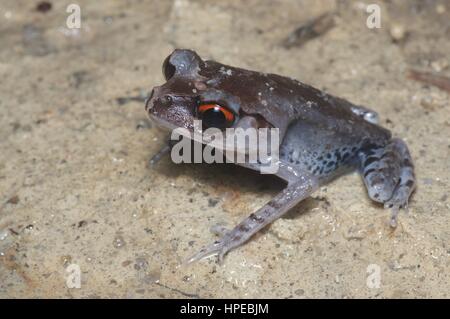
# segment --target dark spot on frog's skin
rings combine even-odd
[[[364,178],[368,176],[370,174],[376,171],[376,169],[371,169],[367,170],[364,174]]]
[[[383,185],[385,181],[384,177],[380,176],[375,176],[371,181],[371,186],[374,187],[377,185]]]
[[[238,229],[243,232],[244,232],[244,233],[249,231],[250,229],[247,225],[243,224],[241,225],[240,225]]]
[[[260,223],[264,221],[264,218],[261,217],[256,215],[257,214],[252,213],[249,217],[251,220],[256,222]]]
[[[329,153],[327,153],[326,157],[328,158],[326,159],[331,159],[331,154]]]
[[[395,156],[393,152],[385,152],[379,159],[380,161],[385,158],[389,156],[392,158],[394,156]]]
[[[332,161],[330,162],[326,165],[326,166],[330,168],[334,166],[336,163]]]
[[[275,201],[269,201],[267,205],[271,206],[272,207],[277,210],[281,208],[282,206],[279,202]]]
[[[338,151],[335,151],[335,156],[337,161],[340,162],[342,158],[341,155],[342,154]]]
[[[411,161],[407,158],[405,160],[404,158],[403,165],[408,167],[412,167],[412,165]]]
[[[408,180],[405,185],[405,186],[410,188],[414,185],[414,181],[410,180]]]
[[[233,236],[233,240],[238,241],[242,238],[242,236],[238,234],[238,235]]]
[[[366,167],[374,162],[378,161],[379,159],[376,157],[368,157],[365,161],[363,165]]]

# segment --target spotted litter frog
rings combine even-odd
[[[361,174],[370,198],[391,209],[390,225],[395,228],[399,210],[407,208],[408,200],[416,185],[412,160],[406,144],[402,140],[391,137],[390,131],[378,125],[378,114],[364,107],[353,104],[344,99],[333,96],[295,80],[282,76],[257,72],[229,66],[213,61],[204,61],[194,51],[177,49],[167,57],[162,66],[166,83],[153,89],[145,107],[150,117],[157,125],[169,130],[180,126],[192,131],[194,120],[201,119],[204,125],[221,129],[230,128],[278,128],[280,136],[278,171],[274,174],[286,182],[286,187],[265,205],[246,218],[231,230],[223,232],[222,237],[210,245],[206,246],[188,260],[192,262],[217,253],[221,262],[226,253],[244,243],[260,230],[282,216],[295,205],[309,196],[321,186],[349,171],[356,170]],[[261,169],[258,163],[237,163],[242,166],[255,170]],[[168,152],[169,147],[165,146],[163,152]]]

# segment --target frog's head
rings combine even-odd
[[[252,96],[252,74],[257,73],[231,67],[212,61],[203,61],[194,51],[177,49],[165,59],[162,69],[166,81],[163,85],[154,87],[150,96],[146,103],[146,109],[153,121],[159,126],[168,129],[173,129],[177,127],[183,127],[192,131],[194,120],[202,120],[203,129],[213,127],[221,130],[232,127],[269,127],[273,126],[263,117],[255,112],[251,115],[245,111],[247,105],[256,103],[259,98],[256,92]],[[261,105],[262,110],[265,105]]]
[[[230,128],[257,129],[283,126],[286,121],[279,120],[288,113],[276,109],[277,93],[268,83],[271,79],[269,75],[224,65],[214,61],[203,61],[194,51],[177,49],[165,59],[162,69],[166,81],[163,85],[154,87],[150,96],[146,103],[146,109],[152,121],[158,126],[168,130],[179,128],[186,128],[195,140],[195,132],[201,130],[204,138],[213,130],[204,131],[209,128],[214,128],[216,133],[213,139],[217,141],[216,147],[222,143],[218,137],[217,131],[224,133],[222,141],[225,137],[225,129]],[[245,152],[257,151],[258,146],[254,145],[249,148],[245,146]],[[202,127],[194,126],[194,120],[201,120]],[[228,146],[223,146],[228,150]]]
[[[182,127],[192,129],[198,106],[198,89],[195,87],[199,85],[199,75],[198,73],[203,62],[195,52],[187,50],[176,50],[164,60],[162,71],[167,82],[160,86],[154,87],[146,104],[146,108],[152,120],[160,127],[168,129],[173,129],[177,127]]]

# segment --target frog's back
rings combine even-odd
[[[294,103],[288,103],[288,107],[293,107],[297,116],[290,121],[280,148],[280,157],[288,162],[325,180],[332,178],[343,172],[359,167],[359,161],[358,152],[365,149],[386,145],[391,139],[390,131],[380,126],[365,120],[363,117],[357,115],[352,109],[359,107],[343,99],[332,96],[305,84],[278,76],[273,77],[285,85],[290,85],[291,80],[298,87],[294,92],[301,98],[296,98]]]
[[[206,61],[201,73],[210,79],[210,84],[216,84],[217,88],[226,91],[240,98],[241,108],[246,114],[258,114],[269,121],[274,127],[278,127],[283,135],[294,122],[302,121],[319,129],[333,132],[341,138],[345,136],[349,139],[357,138],[361,139],[388,140],[391,136],[389,131],[377,125],[365,121],[351,111],[352,103],[325,93],[313,87],[287,77],[246,70],[221,64],[214,61]]]

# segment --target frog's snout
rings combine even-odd
[[[157,104],[167,104],[167,102],[170,102],[169,99],[163,96],[166,99],[161,99],[161,93],[160,95],[161,89],[160,85],[152,89],[145,103],[145,110],[150,113],[152,112]]]

